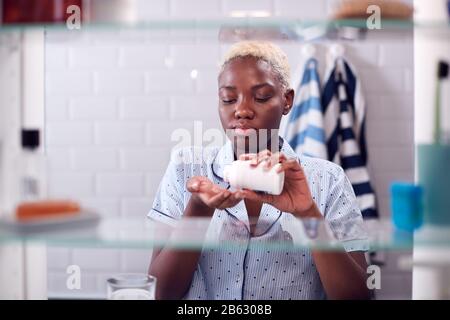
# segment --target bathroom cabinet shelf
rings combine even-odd
[[[342,250],[344,242],[338,241],[329,227],[322,222],[314,224],[318,221],[295,219],[285,225],[286,239],[267,242],[259,242],[256,236],[249,243],[246,237],[236,240],[230,240],[224,239],[218,226],[212,227],[210,218],[190,218],[178,223],[176,227],[176,235],[168,236],[169,232],[174,229],[148,219],[136,219],[104,218],[96,225],[91,227],[69,228],[62,227],[51,231],[34,232],[26,233],[0,229],[0,243],[11,243],[23,241],[30,243],[44,243],[50,246],[75,247],[132,248],[151,248],[164,245],[180,249],[191,249],[206,248],[210,249],[221,248],[261,247],[275,249],[289,249],[296,250],[303,249]],[[357,227],[365,229],[368,235],[368,242],[371,250],[407,250],[416,247],[450,248],[450,227],[424,226],[414,233],[396,230],[389,220],[382,219],[380,220],[370,220]]]
[[[0,24],[0,32],[6,32],[37,29],[56,30],[63,32],[113,31],[133,29],[138,30],[153,30],[166,31],[181,30],[188,34],[196,35],[202,31],[213,31],[216,36],[211,38],[225,42],[248,39],[287,40],[302,41],[329,40],[358,40],[365,39],[367,33],[375,35],[394,34],[401,36],[411,33],[415,30],[423,30],[433,36],[450,38],[450,22],[415,22],[411,20],[389,20],[383,19],[379,29],[369,29],[366,19],[321,20],[278,19],[274,17],[255,18],[250,18],[204,19],[187,19],[153,20],[126,22],[82,22],[79,30],[75,29],[71,30],[63,23]]]

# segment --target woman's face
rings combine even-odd
[[[284,90],[280,81],[268,62],[252,57],[242,57],[230,61],[219,76],[219,113],[222,125],[228,136],[235,145],[245,146],[245,152],[256,152],[262,149],[268,148],[271,137],[278,137],[278,130],[282,116],[288,113],[292,106],[294,93],[292,89]],[[275,143],[278,147],[278,138]],[[260,129],[267,129],[266,131]]]

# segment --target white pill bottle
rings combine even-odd
[[[282,165],[277,164],[268,170],[264,168],[264,163],[261,163],[257,166],[251,166],[250,161],[237,160],[224,167],[224,180],[229,183],[231,187],[238,189],[243,188],[255,191],[260,191],[275,195],[281,194],[284,184],[284,172],[278,173],[275,171]]]

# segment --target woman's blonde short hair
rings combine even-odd
[[[290,80],[290,68],[286,54],[277,46],[271,42],[261,41],[244,41],[233,44],[225,55],[221,64],[221,68],[220,72],[222,72],[227,64],[233,59],[241,57],[254,57],[262,60],[268,63],[272,68],[278,77],[284,89],[289,88]]]

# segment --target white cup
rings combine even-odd
[[[144,274],[120,274],[107,279],[107,300],[155,300],[156,278],[152,276]]]

